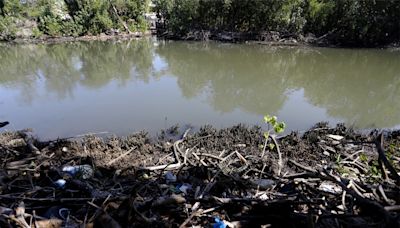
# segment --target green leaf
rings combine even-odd
[[[263,117],[265,118],[264,119],[265,123],[268,123],[272,125],[273,127],[277,122],[277,117],[275,116],[271,116],[267,115]]]
[[[368,162],[368,158],[367,157],[364,153],[360,153],[360,155],[359,156],[361,161],[364,162]]]
[[[264,132],[264,136],[266,140],[267,139],[269,138],[269,132]]]
[[[286,126],[284,122],[280,122],[280,123],[274,125],[274,131],[278,134],[284,132]]]
[[[269,122],[273,127],[276,125],[277,121],[277,117],[276,116],[272,116]]]
[[[265,123],[266,123],[271,127],[273,128],[275,133],[277,134],[282,133],[285,129],[286,126],[284,122],[278,122],[276,116],[265,115],[264,118]],[[269,132],[268,131],[268,135],[264,134],[265,138],[268,138],[269,134]]]
[[[270,150],[273,150],[275,148],[275,144],[271,143],[269,145]]]
[[[267,115],[265,115],[264,118],[265,123],[269,123],[271,119],[271,116]]]
[[[336,162],[338,165],[341,161],[341,158],[339,153],[336,157]]]

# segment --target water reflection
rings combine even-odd
[[[307,100],[315,106],[325,108],[329,116],[341,119],[348,123],[362,128],[371,127],[390,127],[400,124],[400,100],[395,98],[400,98],[400,52],[385,50],[366,49],[362,50],[338,49],[286,48],[275,48],[259,46],[218,44],[172,43],[163,46],[157,50],[160,55],[164,56],[169,65],[169,70],[178,77],[178,83],[185,96],[192,97],[205,90],[211,91],[210,102],[216,110],[227,112],[231,111],[238,107],[249,112],[261,115],[265,113],[277,113],[282,107],[289,95],[288,91],[302,89]],[[302,107],[298,106],[298,112],[302,113]]]
[[[35,130],[48,122],[75,120],[80,123],[90,119],[94,121],[93,126],[101,125],[105,122],[120,118],[121,125],[107,125],[104,129],[118,134],[123,123],[130,128],[160,129],[166,116],[175,116],[177,122],[202,124],[206,122],[224,125],[241,122],[256,123],[261,116],[268,113],[284,116],[287,122],[296,128],[305,129],[313,122],[320,120],[343,121],[360,128],[375,127],[392,127],[400,124],[400,52],[385,50],[366,49],[362,50],[310,48],[281,48],[256,45],[239,45],[212,43],[167,42],[157,41],[153,39],[143,39],[120,42],[80,42],[46,45],[0,45],[0,118],[22,123],[35,126]],[[58,113],[69,113],[71,108],[80,108],[73,117],[57,118]],[[74,130],[64,131],[60,130],[57,134],[76,133],[80,127],[91,127],[77,124]],[[98,117],[100,111],[105,109],[114,110],[109,112],[107,117]],[[136,119],[130,118],[125,112],[133,112],[142,117]],[[49,113],[44,121],[40,113],[34,113],[33,109]],[[82,109],[86,110],[86,120],[78,114]],[[22,120],[27,118],[21,112],[29,113],[30,121]],[[69,122],[59,127],[71,126]],[[107,106],[101,103],[107,100]],[[134,106],[142,106],[135,110]],[[92,129],[80,129],[84,131]]]
[[[112,80],[118,81],[121,86],[124,86],[128,80],[136,79],[148,81],[152,70],[152,55],[151,42],[144,40],[142,41],[129,41],[125,43],[93,42],[81,43],[77,42],[62,44],[40,45],[13,45],[0,47],[0,83],[10,87],[21,88],[21,92],[30,94],[24,94],[27,98],[34,99],[38,81],[42,80],[45,85],[47,92],[51,92],[57,95],[60,99],[73,95],[74,88],[79,85],[91,88],[100,88],[106,85]]]

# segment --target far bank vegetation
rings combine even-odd
[[[219,34],[241,34],[241,40],[279,40],[291,38],[300,41],[312,41],[323,44],[331,44],[343,46],[357,46],[368,47],[398,44],[400,40],[400,1],[396,0],[249,0],[0,0],[0,40],[12,40],[18,38],[38,38],[44,35],[50,37],[97,35],[104,33],[110,35],[124,33],[145,32],[149,26],[145,16],[152,11],[153,19],[157,15],[159,34],[166,37],[182,39],[192,39],[212,38]]]
[[[147,29],[147,25],[144,16],[148,9],[148,0],[49,0],[28,0],[24,1],[18,0],[0,0],[0,35],[2,40],[12,40],[19,37],[28,38],[37,38],[43,35],[54,37],[61,36],[70,36],[97,35],[104,33],[113,35],[120,32],[125,32],[129,33],[139,31],[143,31]]]

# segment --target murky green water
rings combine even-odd
[[[400,51],[368,49],[288,48],[269,47],[260,45],[177,42],[165,42],[152,39],[118,42],[95,42],[34,45],[0,46],[0,121],[7,120],[11,122],[7,129],[33,128],[38,135],[44,138],[66,137],[84,133],[106,131],[122,135],[144,129],[153,133],[174,124],[198,126],[208,123],[223,128],[237,123],[262,124],[263,114],[274,114],[287,123],[289,130],[305,130],[317,121],[344,122],[359,128],[395,128],[400,126]]]

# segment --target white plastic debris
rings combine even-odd
[[[192,185],[185,183],[183,184],[181,184],[183,185],[179,187],[179,190],[185,194],[186,195],[187,195],[187,191],[192,189]]]
[[[62,171],[71,175],[72,176],[77,176],[83,179],[87,179],[91,178],[94,174],[94,171],[90,165],[86,164],[85,165],[69,166],[67,166],[63,167]]]
[[[68,218],[70,211],[69,209],[60,207],[61,206],[54,206],[52,207],[51,207],[42,215],[46,218],[53,219],[53,218],[65,220]]]
[[[261,190],[265,190],[271,188],[275,185],[275,181],[270,179],[256,179],[258,180],[253,180],[251,181],[255,186],[260,188]]]
[[[166,182],[169,183],[176,182],[177,180],[177,178],[175,174],[174,174],[170,171],[168,171],[165,175]]]
[[[335,140],[339,141],[343,139],[344,137],[339,135],[335,135],[329,134],[326,136],[328,137]]]
[[[325,181],[321,183],[319,187],[319,190],[330,193],[337,194],[341,193],[342,192],[342,188],[338,185],[334,183],[327,181]]]
[[[62,179],[60,179],[54,182],[54,183],[57,187],[62,188],[64,188],[66,183],[66,180]]]
[[[268,196],[269,195],[265,193],[261,195],[260,194],[259,199],[264,200],[268,200],[271,198]]]
[[[63,147],[62,150],[64,152],[68,152],[68,148],[67,147]]]
[[[344,209],[343,205],[339,205],[336,207],[340,210],[345,211],[345,207]]]
[[[60,208],[58,212],[58,213],[61,219],[62,218],[64,220],[66,220],[67,219],[70,212],[70,210],[66,208]]]

